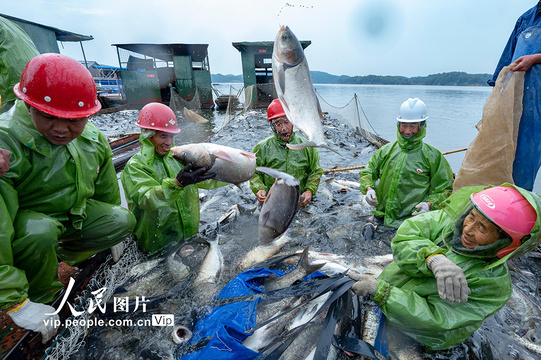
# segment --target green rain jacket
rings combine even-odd
[[[9,171],[0,178],[0,308],[4,309],[19,303],[28,297],[28,282],[24,271],[15,267],[11,247],[11,243],[14,238],[13,222],[18,211],[28,209],[45,214],[62,222],[69,221],[75,229],[80,229],[85,216],[86,199],[93,199],[111,204],[120,205],[120,192],[112,158],[113,154],[106,138],[92,123],[88,122],[82,134],[67,145],[60,146],[52,144],[36,130],[28,113],[27,107],[23,101],[17,101],[11,109],[0,116],[0,147],[11,151]]]
[[[19,82],[22,71],[26,65],[31,59],[40,53],[26,32],[22,30],[19,26],[3,17],[0,17],[0,94],[2,102],[0,109],[0,114],[5,112],[14,105],[17,98],[13,91],[13,86]]]
[[[256,155],[256,165],[272,168],[286,173],[292,175],[300,181],[300,188],[301,194],[309,189],[314,197],[316,195],[323,169],[319,165],[319,153],[315,147],[309,147],[298,150],[293,150],[286,147],[287,143],[280,138],[276,133],[275,135],[261,141],[255,146],[253,151]],[[267,193],[275,181],[275,178],[257,171],[250,181],[251,189],[255,195],[259,190],[265,190]],[[298,144],[306,142],[306,139],[292,132],[289,141],[290,144]]]
[[[469,202],[469,195],[488,187],[466,187],[461,189],[447,199],[447,204],[443,210],[433,211],[416,216],[403,222],[391,244],[394,262],[388,265],[379,276],[376,295],[371,297],[386,316],[389,322],[414,339],[434,350],[443,349],[460,344],[476,330],[480,327],[483,321],[505,305],[512,293],[512,284],[506,260],[523,255],[537,246],[540,241],[539,234],[541,199],[538,195],[516,187],[528,200],[537,211],[538,218],[529,238],[519,248],[501,259],[495,258],[478,258],[459,253],[447,242],[456,222],[457,214],[452,215],[460,205]],[[467,302],[463,303],[453,304],[441,299],[438,294],[437,282],[432,272],[427,266],[426,259],[432,254],[442,254],[462,268],[471,291]],[[509,184],[503,186],[515,186]]]
[[[397,140],[382,147],[373,154],[365,168],[360,172],[361,192],[366,195],[367,187],[375,188],[378,204],[373,212],[377,216],[384,216],[384,226],[396,228],[416,210],[415,206],[421,202],[431,202],[431,210],[436,210],[440,208],[440,203],[452,193],[453,174],[449,164],[440,151],[422,141],[426,134],[426,124],[418,133],[409,139],[404,138],[397,127]],[[378,179],[380,180],[377,190],[375,184]]]
[[[140,247],[143,251],[153,253],[161,249],[167,244],[174,243],[197,234],[200,216],[199,209],[199,195],[198,188],[210,189],[225,186],[226,183],[213,180],[207,180],[198,184],[180,187],[175,183],[174,179],[183,166],[180,162],[173,158],[171,151],[164,156],[157,154],[150,140],[142,132],[140,139],[142,146],[141,150],[130,159],[121,174],[121,180],[129,208],[138,220],[134,233]]]

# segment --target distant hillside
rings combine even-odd
[[[411,78],[400,76],[381,76],[377,75],[357,76],[352,77],[343,75],[341,76],[332,75],[324,72],[311,71],[313,83],[318,83],[323,84],[327,83],[340,84],[370,84],[393,85],[428,85],[473,86],[488,86],[487,80],[491,78],[493,74],[468,74],[464,72],[453,72],[434,74],[423,77],[411,77]]]
[[[319,71],[311,71],[312,80],[314,84],[368,84],[391,85],[436,85],[459,86],[488,86],[487,81],[493,75],[488,73],[480,74],[468,74],[464,72],[450,72],[430,75],[423,77],[383,76],[378,75],[356,76],[352,77],[344,75],[339,76]],[[219,83],[226,83],[243,82],[242,75],[233,75],[211,74],[212,82]]]
[[[211,74],[211,79],[212,83],[242,83],[243,81],[243,76],[241,75],[236,75],[230,74],[224,75],[219,73],[217,74]]]

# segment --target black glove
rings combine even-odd
[[[215,177],[215,173],[204,174],[212,167],[210,166],[203,167],[192,171],[192,164],[188,163],[184,168],[179,171],[176,177],[177,182],[182,186],[186,186],[207,180]]]

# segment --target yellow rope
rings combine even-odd
[[[345,171],[350,170],[361,169],[367,166],[365,165],[358,165],[360,166],[355,166],[343,168],[335,169],[329,169],[323,170],[324,173],[335,172]],[[443,152],[442,155],[445,155],[463,151],[467,150],[467,148],[460,148],[462,149],[450,150],[452,151]]]
[[[107,135],[107,137],[121,137],[135,135],[139,135],[142,133],[128,133],[124,134],[121,134]]]

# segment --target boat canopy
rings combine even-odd
[[[111,44],[113,46],[133,52],[141,54],[168,62],[173,61],[173,56],[182,56],[191,55],[193,62],[204,62],[208,54],[207,53],[208,44],[163,44],[141,43],[133,43],[131,44]]]

